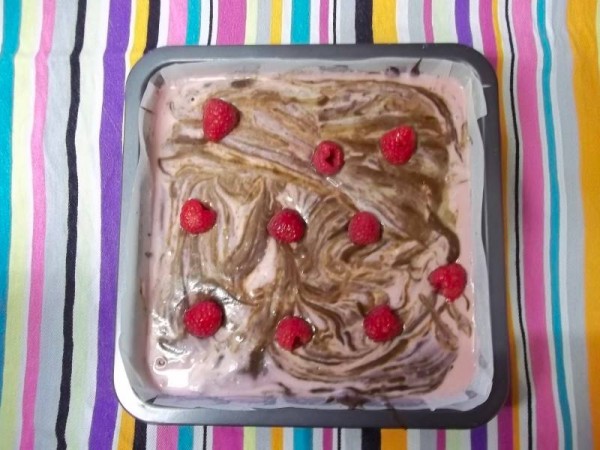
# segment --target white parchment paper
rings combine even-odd
[[[165,395],[151,382],[145,355],[149,310],[140,293],[141,280],[148,271],[147,260],[142,254],[145,242],[152,228],[152,179],[145,145],[151,133],[149,116],[159,88],[165,82],[199,76],[252,76],[307,69],[334,72],[338,71],[381,72],[392,66],[402,71],[409,71],[418,63],[420,73],[442,78],[454,78],[464,89],[467,101],[468,131],[470,139],[472,259],[472,279],[475,294],[474,310],[475,350],[477,367],[472,381],[465,391],[451,398],[427,395],[417,399],[409,398],[392,402],[395,409],[449,408],[463,411],[473,409],[487,399],[491,389],[493,374],[493,362],[487,267],[481,231],[485,157],[482,137],[476,121],[487,113],[483,87],[475,71],[467,64],[438,59],[378,58],[359,61],[287,60],[278,59],[219,61],[173,64],[164,68],[152,77],[143,96],[140,107],[139,124],[140,157],[132,194],[131,209],[128,213],[125,242],[132,242],[131,250],[126,252],[119,270],[126,271],[124,278],[131,283],[119,283],[119,296],[123,305],[118,319],[120,323],[119,348],[128,381],[133,389],[142,400],[158,405],[188,408],[199,407],[240,410],[287,407],[291,406],[315,408],[344,409],[343,405],[303,400],[290,401],[277,398],[253,399],[211,399],[199,397],[176,397]],[[389,404],[366,404],[364,408],[388,408]]]

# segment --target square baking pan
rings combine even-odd
[[[406,44],[400,45],[275,46],[205,47],[164,47],[148,53],[133,68],[127,80],[123,140],[123,173],[121,215],[119,290],[117,312],[114,382],[118,398],[124,408],[137,418],[146,422],[172,424],[320,427],[442,428],[472,428],[488,421],[496,414],[507,396],[509,382],[505,284],[500,145],[499,139],[497,83],[495,73],[485,58],[473,49],[455,44],[434,44],[428,45]],[[364,62],[381,59],[405,58],[443,60],[462,63],[471,67],[481,83],[487,112],[478,122],[484,149],[483,197],[481,229],[489,282],[489,318],[491,331],[493,375],[491,390],[487,399],[480,405],[464,411],[453,409],[340,409],[332,410],[303,407],[287,407],[267,409],[231,410],[212,407],[168,406],[155,404],[154,399],[134,386],[140,386],[140,380],[132,380],[127,367],[129,363],[121,351],[123,325],[133,329],[129,333],[147,334],[145,317],[136,317],[135,311],[145,311],[137,283],[124,268],[136,263],[140,243],[127,239],[128,213],[141,209],[139,199],[132,195],[141,146],[139,128],[142,97],[152,77],[168,65],[181,63],[216,62],[234,62],[238,60],[302,60],[335,62],[340,61]]]

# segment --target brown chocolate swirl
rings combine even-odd
[[[471,335],[470,321],[459,311],[436,299],[426,281],[427,274],[438,265],[458,259],[460,249],[453,216],[446,206],[450,153],[464,151],[460,130],[456,129],[450,109],[442,97],[421,86],[385,79],[323,79],[295,75],[276,77],[186,84],[169,90],[170,112],[176,120],[165,148],[155,149],[157,167],[155,217],[165,243],[157,263],[168,279],[158,279],[152,319],[169,367],[190,367],[202,360],[204,377],[234,376],[269,379],[272,386],[263,391],[291,396],[354,399],[389,398],[430,392],[440,385],[456,360],[459,330]],[[229,324],[212,348],[187,338],[181,325],[183,307],[198,293],[209,293],[222,299]],[[238,127],[219,144],[204,141],[201,130],[201,106],[206,97],[221,97],[237,106],[242,118]],[[385,345],[373,343],[363,335],[362,322],[365,311],[380,303],[390,303],[406,323],[404,334]],[[377,141],[384,132],[402,123],[414,126],[418,136],[418,150],[405,166],[393,166],[382,160]],[[317,333],[305,348],[292,353],[281,350],[271,338],[277,322],[284,314],[300,314],[313,324]],[[275,244],[266,233],[266,223],[273,213],[284,207],[295,207],[308,223],[306,236],[299,244]],[[218,212],[217,226],[205,235],[188,236],[177,227],[180,205],[192,196],[208,203]],[[347,221],[357,209],[374,211],[385,225],[382,240],[374,246],[355,247],[346,236]],[[346,160],[343,170],[332,179],[323,179],[310,166],[310,156],[317,142],[331,139],[343,145]],[[223,372],[221,366],[225,353],[239,362],[233,370]]]

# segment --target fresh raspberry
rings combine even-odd
[[[312,164],[318,173],[328,176],[336,175],[341,169],[344,164],[344,153],[342,147],[337,143],[330,141],[323,141],[317,145],[312,156]]]
[[[467,273],[463,266],[457,263],[452,263],[439,267],[432,272],[431,272],[428,278],[431,285],[449,301],[453,301],[460,297],[464,291],[467,281]]]
[[[294,316],[286,316],[278,323],[275,334],[275,338],[280,347],[286,350],[291,351],[299,347],[307,344],[312,338],[313,334],[313,330],[311,326],[307,321],[300,317]]]
[[[366,335],[372,340],[376,342],[383,342],[388,341],[399,335],[403,330],[404,324],[388,305],[379,305],[368,312],[363,321],[363,327]]]
[[[222,307],[217,301],[208,298],[198,302],[185,311],[183,317],[183,322],[187,332],[199,338],[204,338],[212,336],[216,333],[221,326],[223,322],[224,315]]]
[[[230,103],[217,98],[211,98],[204,103],[203,110],[203,127],[204,135],[208,141],[218,142],[231,132],[237,125],[240,118],[240,114],[237,108]]]
[[[267,227],[268,233],[278,241],[286,243],[298,242],[303,238],[305,231],[306,225],[301,215],[293,209],[285,208],[273,216],[270,220]]]
[[[215,225],[217,217],[217,213],[212,209],[196,199],[189,199],[182,206],[180,214],[180,226],[186,231],[192,234],[198,234],[206,232],[212,228]]]
[[[390,163],[394,165],[402,165],[409,161],[416,148],[416,134],[414,129],[409,126],[400,126],[385,133],[380,139],[380,148],[385,159]]]
[[[380,222],[375,215],[369,212],[362,211],[355,214],[350,221],[348,229],[349,238],[354,244],[362,246],[372,244],[380,240],[382,231]]]

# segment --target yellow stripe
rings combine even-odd
[[[587,353],[590,410],[591,414],[590,423],[595,424],[600,423],[600,340],[600,307],[598,303],[598,297],[600,290],[600,228],[600,208],[598,204],[600,197],[600,184],[597,177],[600,172],[600,153],[597,148],[600,137],[598,125],[598,104],[600,104],[600,78],[597,65],[598,57],[596,20],[597,12],[597,0],[572,0],[568,2],[567,25],[573,49],[574,77],[574,91],[578,119],[580,146],[580,170],[585,234],[584,277],[585,294]],[[600,448],[600,426],[593,426],[592,430],[595,448]]]
[[[284,446],[284,429],[279,427],[275,428],[271,428],[271,434],[272,450],[283,450]]]
[[[130,55],[130,68],[142,57],[146,43],[148,18],[149,14],[149,0],[136,0],[136,10],[133,39],[133,43]]]
[[[272,0],[271,11],[271,29],[270,36],[271,44],[281,44],[282,34],[282,20],[283,4],[283,0]]]
[[[131,450],[133,447],[135,428],[135,419],[128,413],[124,410],[122,410],[121,421],[118,443],[118,450]]]
[[[398,42],[398,37],[396,27],[396,0],[373,0],[373,7],[372,23],[373,33],[373,38],[375,43],[394,43]]]
[[[243,449],[246,450],[256,450],[256,428],[252,427],[245,427],[243,433],[244,433],[243,442]]]
[[[381,429],[381,450],[407,450],[407,430],[385,429]]]

